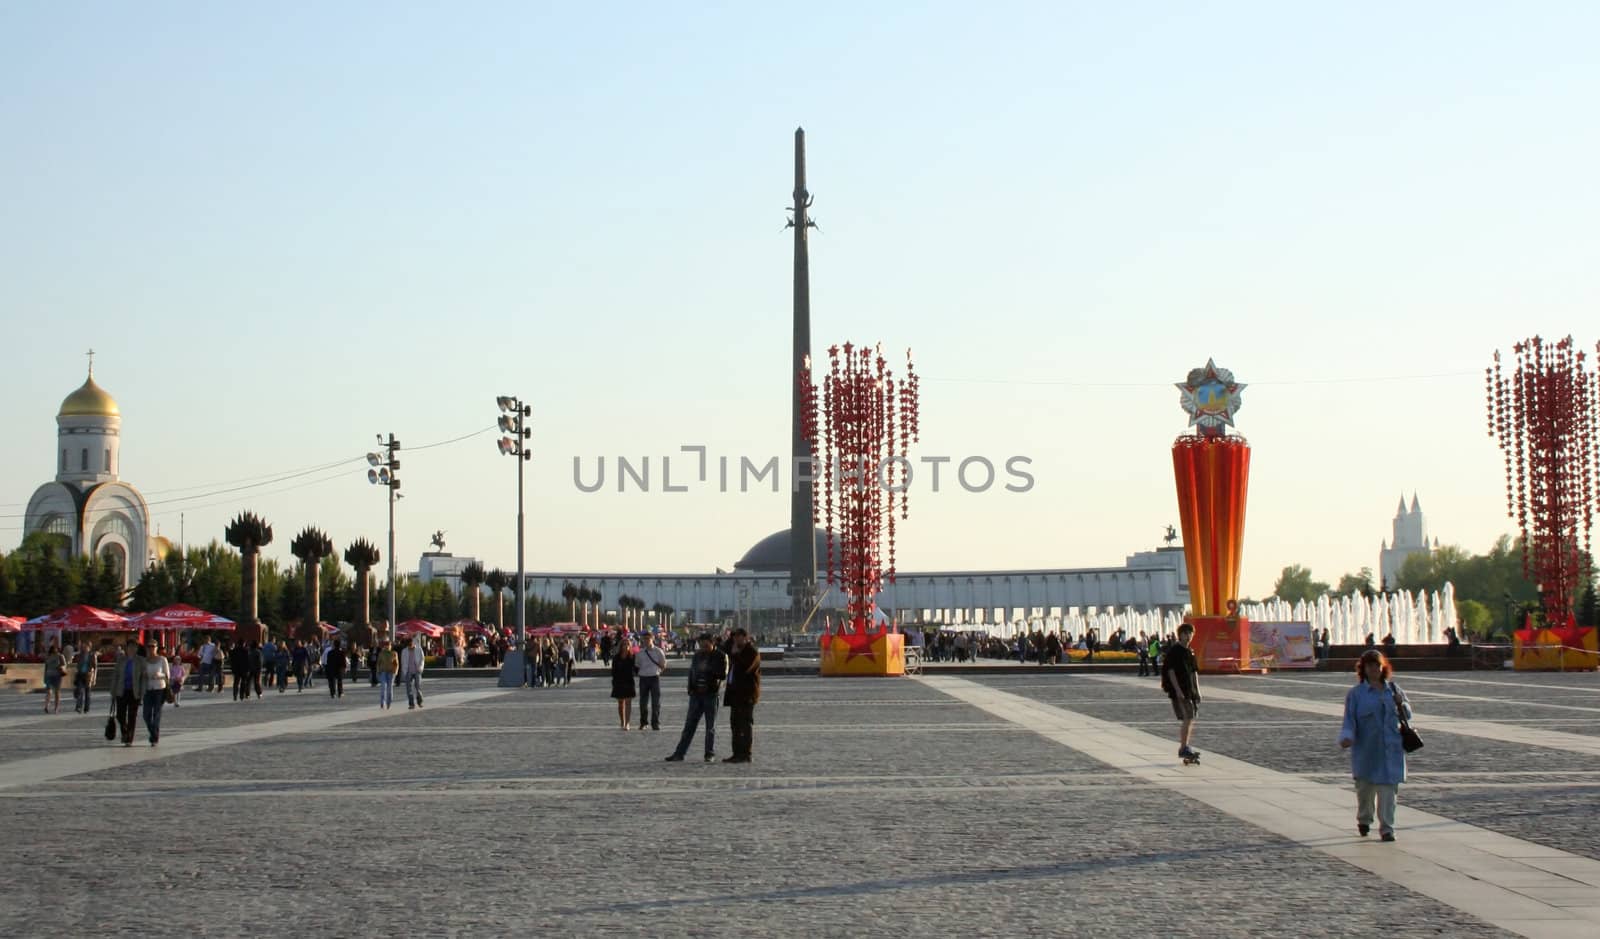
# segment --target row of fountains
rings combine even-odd
[[[1314,601],[1290,603],[1276,599],[1244,604],[1239,612],[1252,623],[1308,622],[1317,636],[1326,629],[1333,645],[1361,645],[1370,633],[1377,642],[1392,634],[1400,645],[1440,644],[1446,641],[1445,630],[1457,628],[1454,586],[1448,582],[1441,590],[1376,594],[1369,597],[1358,594],[1341,597],[1325,595]],[[1171,635],[1184,620],[1184,613],[1172,611],[1086,610],[1071,608],[1065,614],[993,626],[990,633],[1006,639],[1023,632],[1061,632],[1077,640],[1092,630],[1102,641],[1120,631],[1125,636]]]

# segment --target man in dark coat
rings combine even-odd
[[[343,686],[343,680],[347,665],[347,655],[342,649],[340,640],[335,639],[326,657],[324,665],[324,671],[331,698],[342,698]]]
[[[242,639],[234,642],[228,653],[228,664],[233,676],[233,684],[232,688],[233,700],[240,701],[249,699],[250,664],[249,647]]]
[[[729,763],[750,763],[753,738],[753,711],[760,698],[761,656],[745,629],[739,628],[732,633],[732,650],[727,684],[724,696],[724,704],[731,709],[732,741],[733,755],[723,761]]]
[[[250,644],[247,657],[249,677],[245,696],[247,699],[252,688],[255,696],[258,700],[262,695],[262,683],[261,679],[264,661],[261,643],[257,640],[252,640]]]
[[[718,696],[723,681],[727,675],[727,658],[716,646],[711,633],[702,633],[698,641],[699,648],[687,669],[689,705],[684,729],[674,752],[665,760],[682,762],[703,718],[705,725],[704,760],[710,763],[714,757],[714,733]]]

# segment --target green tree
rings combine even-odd
[[[1494,614],[1486,604],[1472,599],[1465,599],[1457,602],[1457,615],[1463,629],[1471,636],[1481,636],[1490,633],[1494,619]]]
[[[1280,576],[1274,586],[1274,595],[1285,602],[1312,601],[1329,592],[1330,588],[1327,583],[1313,580],[1309,568],[1299,565],[1291,565],[1282,569]]]
[[[122,575],[116,563],[110,558],[75,558],[73,568],[75,587],[75,601],[104,609],[115,609],[123,606],[124,594]]]
[[[1447,581],[1454,585],[1458,608],[1464,600],[1474,600],[1490,611],[1490,625],[1485,631],[1486,635],[1504,637],[1521,624],[1521,607],[1537,603],[1538,593],[1534,584],[1523,576],[1521,544],[1501,535],[1486,554],[1476,556],[1459,546],[1443,546],[1428,554],[1416,554],[1406,559],[1396,579],[1398,588],[1412,592],[1441,590]]]
[[[14,610],[14,596],[16,588],[16,575],[12,570],[12,556],[0,552],[0,614],[9,615],[8,611]]]
[[[451,621],[457,606],[457,598],[446,580],[440,579],[431,581],[425,585],[423,600],[425,609],[424,618],[431,622],[442,625]]]
[[[304,618],[308,600],[306,588],[305,565],[297,563],[281,575],[279,588],[273,610],[280,624],[299,622],[306,625],[315,625],[315,621]]]
[[[64,560],[69,544],[64,536],[36,532],[26,537],[16,553],[21,560],[14,570],[18,576],[14,597],[15,608],[19,614],[30,618],[54,611],[71,603],[73,598],[73,586],[68,565]]]
[[[182,586],[179,578],[181,565],[174,565],[171,557],[159,560],[145,571],[131,593],[128,604],[130,610],[138,612],[148,612],[180,601]]]
[[[1347,573],[1341,577],[1334,592],[1339,597],[1358,595],[1369,598],[1373,596],[1376,592],[1373,581],[1373,570],[1369,567],[1363,567],[1356,573]]]
[[[1578,621],[1580,625],[1593,627],[1600,626],[1600,612],[1597,608],[1596,582],[1591,578],[1584,591],[1579,605],[1578,616]]]
[[[220,615],[235,616],[242,605],[243,558],[216,539],[206,545],[188,549],[184,588],[182,592],[182,601]],[[276,589],[275,573],[267,570],[264,563],[258,571],[258,596],[264,597]]]

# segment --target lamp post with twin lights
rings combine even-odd
[[[400,481],[397,474],[400,467],[396,454],[401,449],[401,445],[391,432],[386,442],[382,434],[377,435],[378,442],[384,449],[380,452],[368,452],[367,457],[370,467],[367,475],[370,483],[385,486],[388,494],[388,553],[387,634],[392,638],[396,620],[395,516],[395,504],[400,486]]]
[[[524,465],[532,457],[527,445],[531,432],[526,425],[532,409],[518,397],[502,395],[495,399],[501,412],[496,423],[503,436],[497,440],[497,448],[502,455],[515,457],[517,466],[517,573],[514,597],[516,626],[516,651],[507,655],[499,682],[500,687],[517,687],[523,683],[527,640],[526,623],[524,528]]]

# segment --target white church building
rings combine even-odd
[[[94,381],[92,359],[86,382],[63,400],[57,415],[56,476],[39,487],[28,502],[24,522],[24,536],[41,531],[60,536],[69,555],[95,557],[112,564],[119,571],[124,590],[136,584],[150,563],[157,543],[151,534],[148,505],[138,490],[119,478],[121,414],[116,400]]]

